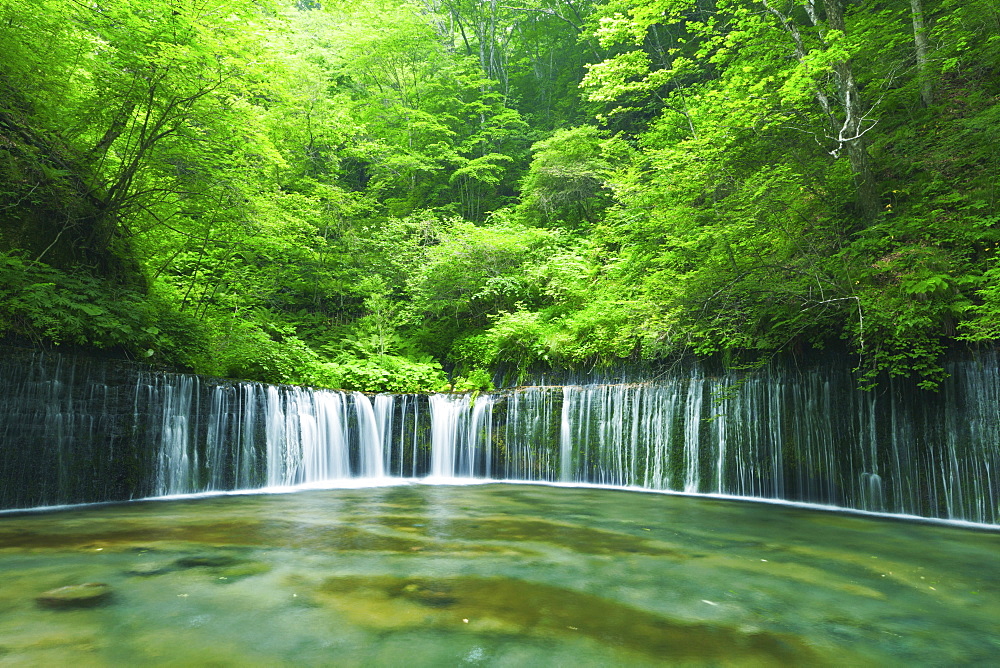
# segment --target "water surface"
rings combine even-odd
[[[761,504],[621,491],[504,484],[441,486],[408,484],[386,487],[152,501],[0,516],[0,665],[149,666],[405,666],[810,665],[995,665],[1000,659],[1000,584],[1000,533]],[[103,606],[56,611],[39,606],[34,598],[53,588],[92,582],[107,583],[115,593]]]

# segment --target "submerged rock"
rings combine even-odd
[[[173,562],[173,567],[183,569],[203,568],[216,578],[217,583],[222,584],[232,583],[251,576],[271,571],[271,566],[262,562],[239,558],[225,553],[203,553],[179,558]]]
[[[271,566],[265,563],[256,561],[241,561],[230,566],[216,569],[214,572],[218,573],[217,583],[222,584],[233,583],[248,577],[265,573],[271,571]]]
[[[147,577],[161,575],[174,570],[174,566],[169,562],[164,562],[147,562],[135,564],[134,566],[126,571],[126,574],[134,576]]]
[[[178,558],[174,563],[181,568],[210,567],[225,567],[237,564],[239,560],[229,555],[213,553],[207,553]]]
[[[411,581],[401,588],[390,588],[390,594],[400,596],[418,603],[427,607],[442,608],[452,606],[458,602],[458,598],[452,593],[452,588],[446,585],[419,581]]]
[[[66,586],[47,591],[36,597],[36,602],[43,607],[55,609],[67,609],[93,607],[101,604],[109,600],[112,594],[112,590],[110,586],[104,583],[85,583],[83,584]]]

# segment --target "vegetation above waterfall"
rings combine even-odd
[[[1,0],[0,5],[0,326],[10,340],[117,350],[135,357],[217,375],[365,390],[440,390],[450,370],[455,388],[483,388],[494,371],[663,359],[690,352],[749,363],[783,350],[847,345],[863,385],[888,372],[935,387],[944,351],[956,342],[1000,339],[1000,5],[991,0],[718,0],[375,0],[371,2],[252,0],[70,2],[66,0]]]

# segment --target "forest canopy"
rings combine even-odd
[[[696,354],[747,365],[781,353],[832,347],[848,354],[863,386],[886,376],[908,376],[930,389],[943,377],[942,358],[951,346],[1000,339],[1000,4],[995,0],[413,0],[336,1],[234,0],[0,0],[0,330],[7,341],[108,351],[212,375],[368,391],[403,392],[486,389],[501,369],[512,383],[534,369],[588,367]]]

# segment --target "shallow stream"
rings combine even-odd
[[[1000,660],[1000,536],[998,532],[755,503],[611,490],[504,484],[453,486],[401,484],[395,486],[149,501],[0,515],[0,666],[409,666],[808,665],[996,665]],[[113,595],[93,608],[50,609],[35,600],[54,588],[96,582],[108,584]]]

